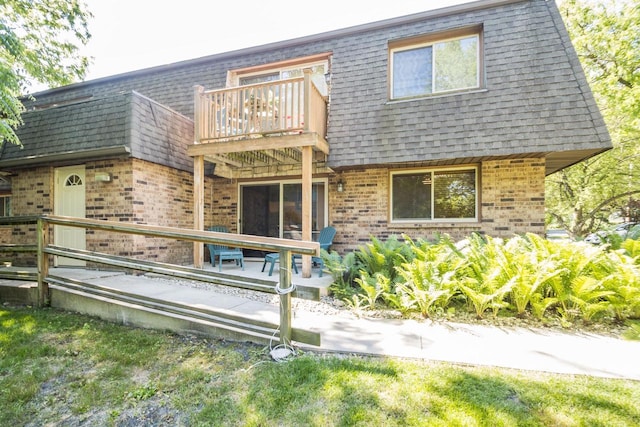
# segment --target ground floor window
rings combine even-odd
[[[444,169],[427,169],[392,172],[390,176],[391,184],[391,222],[401,222],[430,221],[434,220],[459,221],[477,220],[477,168],[473,167],[466,168]]]
[[[252,183],[240,184],[240,198],[241,204],[239,221],[241,233],[246,234],[274,237],[300,239],[302,230],[302,186],[300,181]],[[318,180],[313,182],[312,189],[312,230],[315,238],[320,230],[327,225],[328,209],[326,180]]]
[[[12,215],[11,210],[11,180],[8,178],[0,176],[0,217],[8,217]]]
[[[11,196],[7,195],[3,195],[1,196],[0,197],[0,217],[7,217],[11,216]]]

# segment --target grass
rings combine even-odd
[[[234,343],[125,327],[84,316],[48,309],[1,307],[0,312],[0,425],[28,426],[45,425],[137,425],[348,426],[352,425],[391,426],[546,426],[617,426],[640,425],[640,382],[496,369],[467,367],[437,363],[338,355],[302,354],[286,362],[272,362],[263,346],[244,343]]]

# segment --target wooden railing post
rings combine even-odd
[[[194,143],[197,144],[201,143],[201,139],[207,135],[203,130],[209,128],[204,126],[207,122],[207,116],[206,111],[203,111],[203,103],[202,99],[204,94],[204,87],[197,84],[194,88]]]
[[[312,80],[311,82],[312,71],[310,68],[306,68],[303,70],[304,76],[304,86],[303,90],[304,102],[304,131],[306,132],[310,131],[311,127],[311,111],[312,89]]]
[[[280,344],[290,345],[292,332],[291,309],[291,294],[294,289],[291,280],[291,264],[292,260],[291,255],[291,251],[282,248],[279,253],[279,264],[280,270],[279,279],[279,283],[276,290],[280,297]]]
[[[49,240],[49,224],[44,218],[40,217],[37,222],[37,257],[38,279],[38,306],[43,307],[49,304],[49,293],[48,284],[45,280],[49,273],[49,257],[43,250],[48,246]]]

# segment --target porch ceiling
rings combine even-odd
[[[302,147],[311,146],[314,152],[313,161],[313,173],[332,172],[326,165],[326,161],[329,150],[329,143],[315,132],[308,132],[291,135],[281,135],[259,136],[238,140],[211,142],[191,145],[187,148],[187,152],[191,157],[204,156],[205,161],[216,164],[215,175],[227,178],[250,178],[267,177],[277,175],[298,175],[302,173]]]

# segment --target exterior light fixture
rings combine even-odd
[[[343,179],[340,179],[337,184],[337,191],[339,192],[343,192],[344,190],[344,184],[342,180]]]
[[[94,179],[97,182],[111,182],[112,178],[112,177],[111,173],[105,172],[96,172]]]

